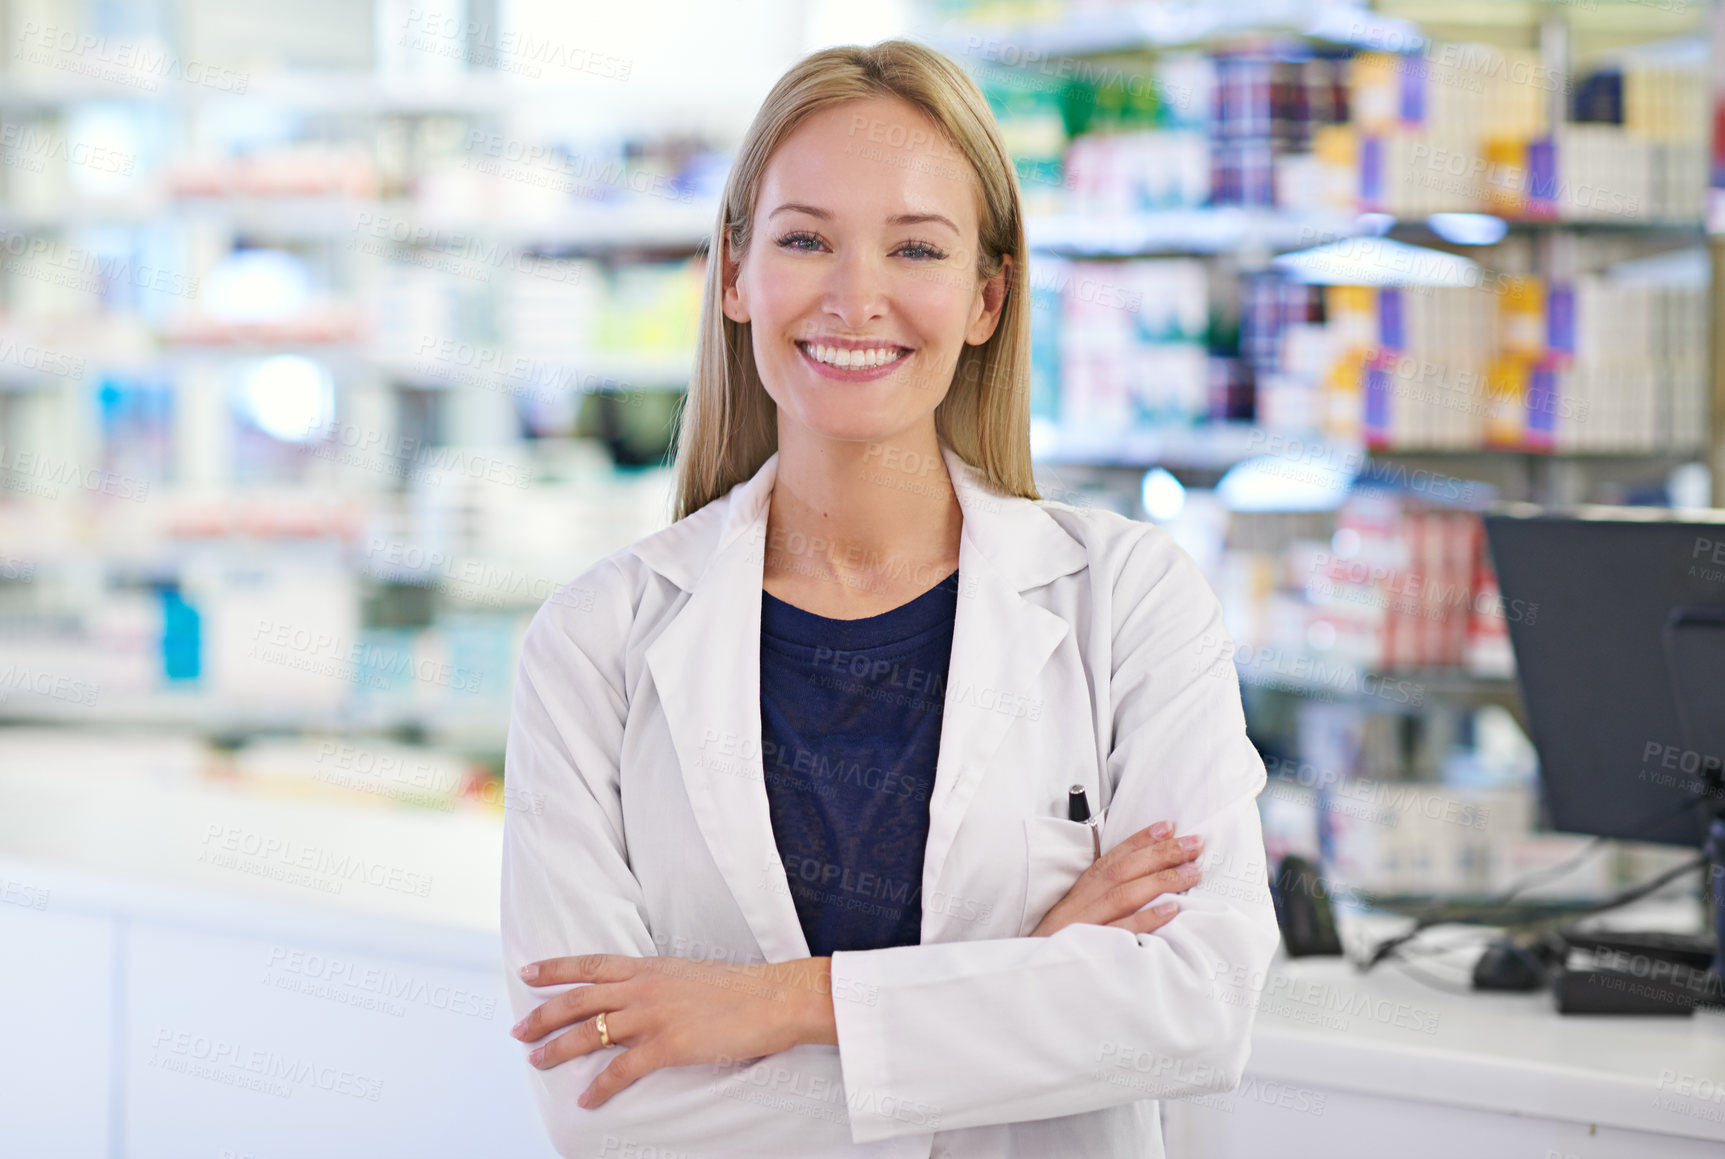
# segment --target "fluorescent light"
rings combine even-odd
[[[1507,223],[1500,218],[1488,214],[1447,212],[1428,215],[1427,224],[1432,231],[1445,240],[1457,245],[1490,245],[1501,241],[1507,232]]]
[[[1483,279],[1483,267],[1467,258],[1426,247],[1415,246],[1379,237],[1355,237],[1274,258],[1270,265],[1300,283],[1325,285],[1430,286],[1476,287]]]
[[[1164,468],[1158,467],[1146,473],[1141,484],[1141,497],[1142,505],[1152,521],[1159,523],[1169,522],[1176,518],[1184,506],[1186,495],[1185,489],[1178,479]]]
[[[1238,512],[1270,512],[1334,510],[1346,498],[1354,479],[1354,472],[1323,461],[1300,461],[1280,456],[1263,456],[1238,462],[1224,474],[1215,489],[1228,510]]]
[[[279,355],[257,361],[245,371],[240,386],[240,403],[246,415],[256,426],[276,439],[288,442],[306,442],[321,438],[334,410],[333,387],[329,374],[321,364],[300,355]]]

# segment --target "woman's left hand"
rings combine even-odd
[[[587,982],[552,998],[530,1012],[510,1033],[524,1042],[532,1042],[561,1027],[574,1027],[531,1052],[528,1060],[544,1070],[602,1047],[594,1016],[604,1012],[610,1044],[627,1048],[604,1069],[578,1101],[593,1109],[647,1073],[662,1067],[758,1058],[806,1042],[836,1042],[831,1013],[830,958],[807,958],[783,963],[741,964],[680,958],[595,954],[542,960],[522,968],[522,978],[534,987]]]

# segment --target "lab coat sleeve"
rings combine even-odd
[[[623,834],[619,787],[619,759],[627,710],[623,661],[630,611],[621,573],[609,562],[556,593],[536,614],[525,634],[516,674],[505,756],[506,805],[502,853],[501,930],[505,980],[515,1020],[571,986],[530,987],[519,979],[519,968],[532,960],[599,953],[644,957],[658,953],[648,926],[642,889],[630,870]],[[748,1140],[750,1155],[797,1155],[806,1131],[792,1115],[719,1094],[712,1067],[667,1067],[647,1074],[597,1108],[582,1109],[575,1100],[623,1048],[602,1049],[542,1071],[525,1062],[525,1044],[520,1049],[538,1107],[554,1148],[566,1158],[642,1154],[720,1155],[731,1153],[724,1140]]]
[[[833,985],[871,988],[878,1002],[834,1004],[841,1062],[856,1143],[906,1134],[919,1128],[889,1113],[901,1103],[922,1103],[943,1129],[1064,1116],[1147,1098],[1177,1098],[1233,1089],[1245,1068],[1256,1005],[1279,935],[1269,894],[1256,796],[1265,783],[1265,767],[1247,737],[1230,641],[1222,626],[1220,605],[1194,562],[1160,529],[1147,525],[1124,543],[1114,588],[1110,690],[1113,738],[1107,764],[1114,790],[1104,820],[1104,849],[1163,818],[1206,838],[1203,881],[1180,897],[1181,913],[1148,935],[1093,924],[1071,924],[1052,936],[963,941],[834,953]]]

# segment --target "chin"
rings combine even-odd
[[[876,412],[873,408],[832,406],[823,405],[802,410],[798,415],[801,425],[816,436],[837,441],[878,442],[891,439],[917,423],[920,415],[886,414]]]

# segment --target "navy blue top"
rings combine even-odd
[[[932,589],[889,612],[856,620],[833,619],[804,611],[762,590],[760,677],[764,769],[773,830],[793,900],[812,955],[920,943],[922,873],[957,601],[957,571]]]

